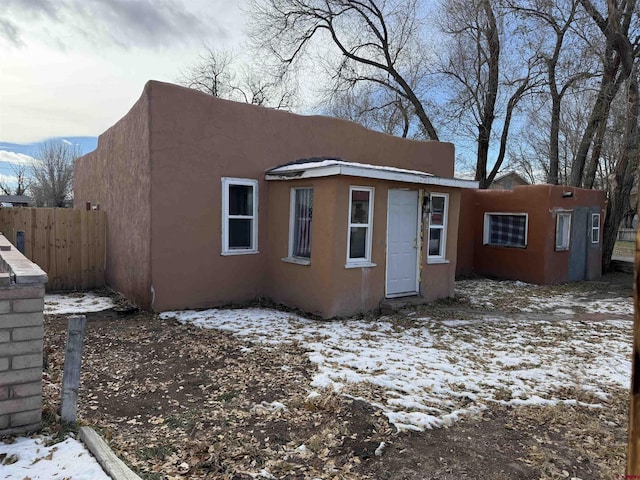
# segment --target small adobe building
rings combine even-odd
[[[478,187],[476,182],[454,179],[454,147],[451,143],[414,141],[371,131],[350,121],[318,116],[307,116],[224,100],[172,84],[150,81],[128,114],[100,136],[96,150],[78,159],[75,165],[74,193],[76,205],[99,204],[107,217],[106,283],[142,308],[157,311],[218,306],[233,303],[245,303],[262,297],[327,318],[375,309],[385,297],[420,296],[427,300],[452,296],[456,269],[461,191]]]
[[[606,199],[604,191],[556,185],[543,184],[539,185],[516,186],[511,190],[467,190],[462,193],[458,249],[457,276],[476,274],[539,284],[553,284],[571,281],[592,280],[602,277],[602,240]]]

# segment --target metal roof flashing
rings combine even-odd
[[[427,185],[434,185],[459,188],[477,189],[479,185],[477,181],[464,180],[445,177],[438,177],[430,173],[388,166],[382,166],[351,162],[347,162],[337,159],[323,159],[319,161],[294,162],[276,167],[269,170],[265,173],[265,179],[271,181],[326,177],[331,176],[349,176]]]

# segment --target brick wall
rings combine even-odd
[[[0,436],[9,434],[38,430],[41,425],[42,391],[43,331],[43,316],[45,285],[47,277],[44,271],[20,254],[7,240],[4,236],[0,235]]]

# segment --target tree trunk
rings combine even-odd
[[[485,126],[485,125],[478,125],[479,130],[478,137],[478,147],[475,180],[479,182],[479,187],[482,189],[487,188],[486,182],[487,174],[488,151],[489,147],[490,135]]]
[[[607,122],[600,122],[595,133],[595,138],[592,146],[590,159],[584,174],[584,179],[582,183],[584,188],[591,189],[594,187],[596,174],[602,151],[602,147],[607,129]],[[610,110],[610,104],[605,114],[605,118],[608,118]]]
[[[495,116],[495,106],[497,97],[499,82],[499,70],[500,42],[496,20],[491,4],[490,0],[483,0],[482,4],[487,19],[488,25],[483,32],[487,42],[488,54],[487,64],[488,72],[486,91],[480,124],[478,126],[478,147],[476,171],[475,179],[480,182],[480,188],[487,188],[487,169],[488,157],[492,127]]]
[[[552,106],[551,119],[550,136],[549,155],[550,165],[547,183],[554,185],[559,184],[559,140],[560,118],[560,98],[556,89],[552,87]]]
[[[585,167],[588,154],[594,136],[600,128],[606,128],[606,123],[611,104],[618,90],[621,83],[620,79],[615,79],[619,69],[619,62],[616,54],[616,58],[607,62],[598,93],[586,127],[580,142],[577,153],[572,165],[570,185],[580,187],[584,185],[583,179],[585,172]],[[599,160],[599,157],[592,157],[592,162],[596,165],[590,165],[590,170],[596,171]]]
[[[602,265],[605,272],[610,270],[611,260],[619,227],[625,212],[628,208],[631,190],[632,190],[638,165],[640,152],[640,139],[638,133],[638,121],[640,117],[639,88],[635,72],[630,72],[627,90],[627,115],[625,123],[625,130],[623,143],[620,156],[615,168],[614,179],[611,186],[604,228],[603,251]]]

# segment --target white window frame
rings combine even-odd
[[[253,179],[226,177],[221,177],[222,185],[222,248],[221,255],[230,255],[253,254],[258,253],[258,212],[259,190],[258,180]],[[233,185],[241,185],[253,187],[253,208],[252,215],[229,215],[229,187]],[[229,229],[228,227],[230,219],[252,219],[252,248],[229,248]]]
[[[556,213],[556,221],[555,244],[555,251],[569,251],[571,233],[572,213],[569,211],[561,211]],[[559,236],[560,228],[561,218],[568,218],[568,221],[565,223],[566,227],[566,236],[564,244],[559,244]]]
[[[375,188],[362,186],[350,186],[348,200],[349,204],[348,213],[346,261],[346,268],[374,266],[371,261],[374,203]],[[369,200],[368,223],[351,223],[352,213],[352,196],[354,191],[365,191],[369,192]],[[350,258],[351,227],[366,227],[365,254],[365,258]]]
[[[295,213],[296,193],[299,190],[310,190],[313,199],[313,187],[293,187],[290,192],[290,205],[289,228],[289,233],[288,256],[281,260],[306,265],[310,264],[311,258],[295,256],[293,250],[294,252],[295,224],[295,219],[296,211]]]
[[[528,213],[522,212],[487,212],[484,214],[483,239],[483,244],[497,247],[510,248],[526,248],[528,244]],[[525,232],[524,245],[517,245],[495,244],[490,243],[490,217],[493,216],[525,216]]]
[[[600,213],[592,213],[591,218],[591,244],[600,244],[600,232],[601,224],[600,226],[601,217]],[[594,242],[594,233],[596,233],[596,239]],[[597,219],[597,226],[595,221],[593,220]]]
[[[445,193],[430,193],[429,229],[427,239],[427,254],[429,251],[429,244],[431,240],[431,236],[430,233],[432,229],[442,230],[442,235],[440,241],[440,254],[436,255],[427,255],[428,262],[435,263],[445,261],[446,257],[447,228],[448,224],[448,212],[449,194]],[[443,221],[442,225],[432,225],[431,220],[433,205],[433,197],[439,197],[444,198]]]

